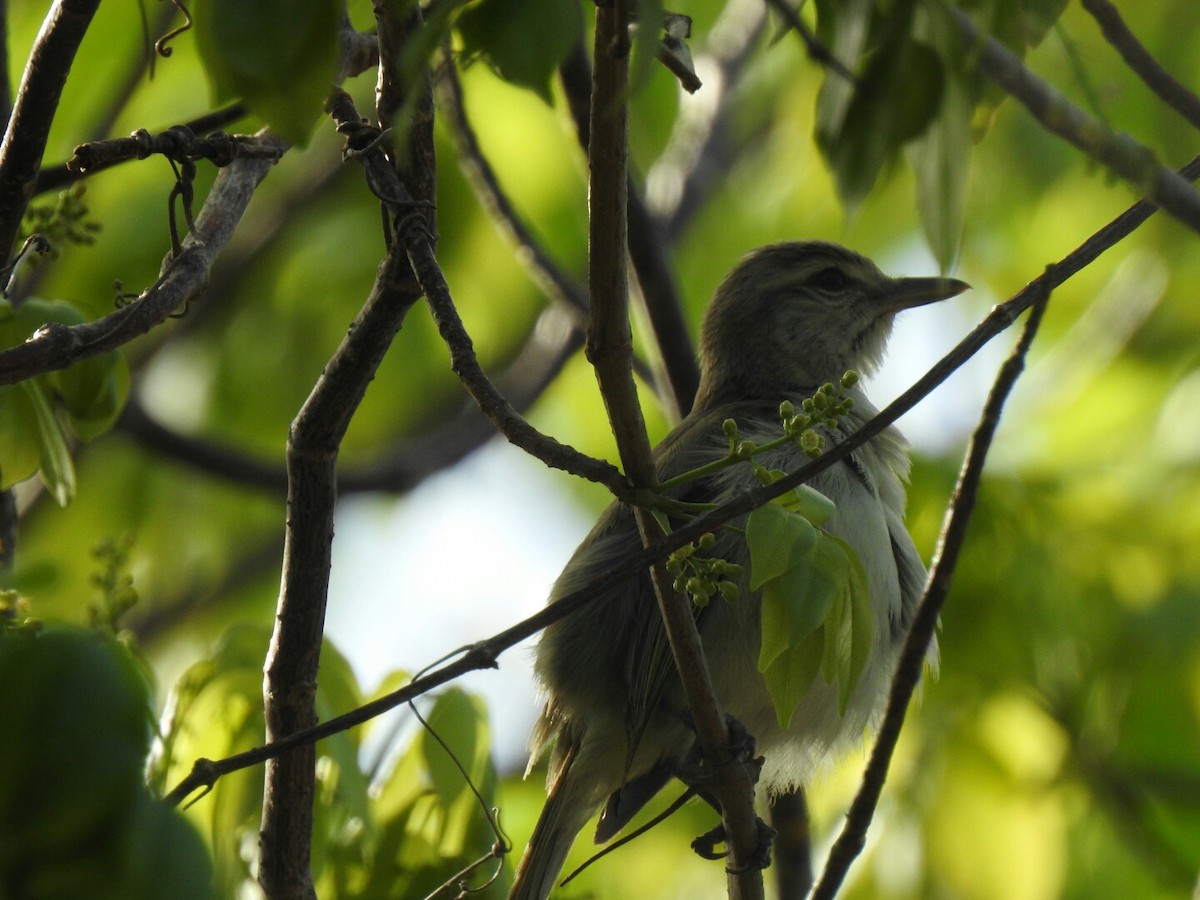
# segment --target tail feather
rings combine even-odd
[[[575,768],[580,748],[576,742],[558,759],[557,771],[550,784],[547,800],[518,866],[509,900],[545,900],[555,885],[575,838],[599,805],[594,788],[586,774]]]

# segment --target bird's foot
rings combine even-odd
[[[704,859],[716,860],[725,858],[729,854],[729,849],[717,850],[717,845],[725,843],[727,837],[723,823],[695,839],[691,845],[693,851]],[[758,832],[758,847],[743,869],[753,868],[764,869],[770,866],[771,858],[771,850],[776,831],[760,818],[755,816]],[[731,874],[738,874],[731,869]]]

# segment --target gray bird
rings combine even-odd
[[[779,405],[785,398],[797,404],[851,369],[866,375],[878,368],[897,311],[953,297],[969,286],[950,278],[889,278],[865,257],[829,242],[780,243],[751,252],[723,279],[706,314],[701,332],[701,382],[692,411],[654,450],[660,482],[727,454],[730,445],[721,423],[734,418],[741,437],[761,444],[781,435]],[[642,575],[546,629],[537,648],[536,671],[548,700],[531,739],[531,767],[551,743],[547,801],[518,867],[511,899],[547,898],[578,832],[603,805],[595,841],[609,840],[679,769],[695,742],[648,574]],[[803,785],[820,765],[875,723],[927,572],[903,523],[909,465],[905,440],[891,427],[809,482],[837,506],[823,528],[850,545],[864,568],[875,624],[872,651],[843,714],[839,714],[838,687],[817,677],[785,729],[781,729],[757,666],[760,642],[759,597],[748,589],[749,556],[741,536],[724,528],[707,554],[743,565],[740,599],[729,603],[716,596],[696,617],[713,683],[723,709],[744,724],[765,759],[759,782],[772,794]],[[615,503],[605,512],[568,563],[552,590],[551,600],[569,594],[642,546],[630,508]],[[719,503],[758,483],[750,465],[740,464],[672,491],[681,501]],[[847,391],[855,405],[833,428],[822,428],[827,447],[845,438],[877,412],[856,385]],[[757,460],[765,466],[792,472],[808,459],[792,444]]]

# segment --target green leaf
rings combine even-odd
[[[765,583],[786,573],[807,557],[816,541],[816,530],[809,521],[802,516],[790,512],[777,504],[768,504],[752,512],[747,519],[745,538],[751,559],[750,590],[756,590]]]
[[[551,76],[582,34],[584,24],[582,10],[578,0],[483,0],[461,12],[456,24],[468,56],[481,55],[507,81],[533,90],[549,104],[552,100],[550,85]]]
[[[836,511],[836,506],[828,497],[808,485],[802,484],[778,498],[774,501],[785,508],[802,516],[815,526],[821,526],[831,518]]]
[[[332,0],[195,0],[193,8],[197,46],[209,80],[214,102],[242,99],[250,110],[261,117],[286,140],[301,146],[306,145],[335,79],[339,63],[339,32],[342,1]]]
[[[822,535],[813,545],[809,554],[785,572],[764,585],[762,592],[762,640],[758,664],[760,672],[765,670],[778,655],[802,640],[825,620],[831,605],[839,595],[845,580],[845,571],[839,571],[839,562],[844,565],[845,559],[839,548],[829,543]]]
[[[111,351],[84,360],[68,368],[52,372],[35,379],[60,400],[72,431],[83,440],[90,440],[109,430],[124,406],[129,391],[129,372],[123,353]],[[62,300],[30,297],[14,310],[10,308],[11,320],[0,327],[0,346],[11,346],[24,340],[41,327],[49,323],[76,325],[86,321],[84,314],[73,304]]]
[[[60,506],[66,507],[73,497],[75,489],[75,473],[72,458],[61,425],[55,415],[52,403],[39,378],[19,383],[17,387],[23,392],[33,414],[36,425],[39,451],[39,468],[45,485]]]
[[[787,728],[796,709],[815,680],[821,663],[825,637],[823,628],[818,628],[779,656],[761,673],[773,705],[780,728]]]
[[[20,384],[0,385],[0,490],[4,490],[33,476],[37,472],[41,459],[39,432],[36,416],[26,393]]]
[[[470,696],[458,688],[452,688],[439,697],[426,719],[436,737],[428,730],[423,731],[422,746],[433,785],[443,806],[449,807],[468,789],[463,776],[451,757],[452,752],[469,774],[473,771],[478,751],[480,713]],[[437,738],[446,744],[444,748]]]

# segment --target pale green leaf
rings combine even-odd
[[[752,512],[747,519],[745,537],[751,560],[750,585],[751,590],[756,590],[765,583],[787,572],[807,557],[816,540],[816,530],[808,520],[775,504],[768,504]]]
[[[787,728],[797,707],[816,679],[823,654],[824,628],[818,628],[802,640],[780,655],[761,674],[771,699],[780,728]]]
[[[831,518],[836,511],[836,507],[833,501],[817,490],[807,485],[803,484],[777,498],[775,502],[785,508],[802,516],[815,526],[821,526]]]

